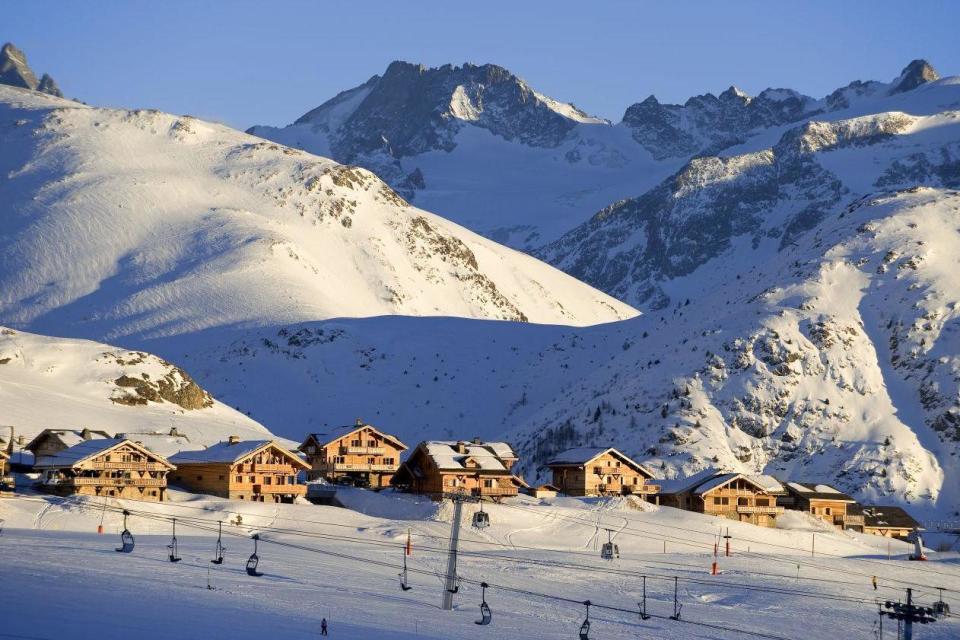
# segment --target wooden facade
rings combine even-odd
[[[79,495],[150,501],[162,501],[166,498],[167,474],[176,467],[164,458],[150,451],[138,443],[125,439],[95,439],[85,441],[61,451],[57,455],[49,457],[34,467],[42,473],[41,485],[45,490],[60,495]]]
[[[204,450],[181,452],[171,457],[171,462],[177,465],[177,471],[171,481],[192,491],[231,499],[262,502],[291,503],[298,497],[306,496],[306,486],[298,481],[298,475],[310,466],[298,456],[272,441],[242,441],[232,435],[228,441],[219,443]]]
[[[481,442],[478,438],[471,441],[422,441],[401,466],[393,480],[393,485],[404,490],[440,498],[443,494],[458,493],[497,500],[518,495],[519,489],[529,487],[524,481],[512,473],[511,468],[518,459],[511,446],[502,442]]]
[[[850,529],[863,532],[864,519],[862,515],[850,507],[856,506],[856,500],[828,485],[791,482],[786,482],[784,486],[787,494],[778,499],[778,504],[788,509],[805,512],[841,530]]]
[[[784,507],[777,505],[777,496],[760,482],[738,473],[723,473],[710,472],[687,478],[665,483],[661,495],[661,504],[765,527],[775,527],[776,518],[784,512]]]
[[[577,448],[560,453],[545,465],[552,470],[552,482],[561,492],[571,496],[639,495],[651,501],[657,501],[655,496],[660,490],[660,486],[649,481],[654,479],[653,471],[634,461],[621,452],[613,448]]]
[[[870,534],[893,538],[906,539],[914,531],[923,531],[923,527],[901,507],[889,506],[873,506],[862,506],[862,515],[864,519],[864,526],[863,531]]]
[[[310,480],[322,478],[335,483],[347,480],[358,486],[366,486],[379,489],[389,486],[400,465],[400,456],[408,447],[399,439],[359,420],[356,424],[338,435],[310,434],[298,449],[305,454],[310,465],[307,475]]]

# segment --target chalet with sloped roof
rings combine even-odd
[[[580,447],[568,450],[556,455],[545,465],[552,471],[553,483],[561,492],[571,496],[592,496],[636,494],[650,501],[654,501],[660,487],[654,483],[654,472],[646,466],[636,462],[615,448]]]
[[[264,502],[291,503],[298,497],[306,495],[306,486],[298,481],[299,473],[308,469],[309,465],[296,454],[282,447],[272,440],[241,441],[236,435],[226,440],[202,450],[180,452],[169,459],[177,466],[177,472],[171,477],[173,482],[192,491],[231,499]]]
[[[783,485],[786,490],[787,494],[778,499],[778,504],[788,509],[805,512],[839,529],[850,529],[863,532],[864,517],[849,508],[857,504],[855,499],[826,484],[822,484],[794,482],[787,482]]]
[[[921,524],[917,521],[903,508],[894,506],[868,505],[862,507],[862,513],[864,520],[863,532],[871,534],[895,538],[905,539],[915,530],[920,531],[924,530]]]
[[[408,447],[399,439],[357,419],[354,425],[339,428],[326,433],[310,433],[298,449],[306,456],[310,466],[307,476],[312,480],[320,478],[336,483],[346,480],[358,486],[365,486],[379,489],[389,486],[400,465],[400,456]]]
[[[82,441],[51,456],[45,456],[34,468],[42,474],[41,487],[45,490],[58,495],[79,495],[150,501],[164,501],[166,496],[168,473],[176,468],[168,460],[131,440],[114,438],[109,439],[96,438]]]
[[[393,479],[393,485],[403,490],[430,495],[438,499],[445,494],[458,493],[498,500],[504,497],[516,496],[520,488],[529,488],[525,481],[510,471],[518,458],[511,446],[504,442],[483,442],[478,437],[472,441],[425,441],[420,443],[401,466]]]
[[[93,440],[104,440],[114,438],[110,434],[104,431],[85,428],[81,429],[53,429],[49,428],[42,430],[23,448],[34,455],[34,466],[41,466],[51,458],[55,456],[60,452],[83,442]]]
[[[726,518],[765,527],[774,527],[778,516],[784,512],[784,507],[777,505],[777,490],[768,480],[737,473],[724,473],[710,468],[693,476],[660,482],[662,486],[660,494],[661,504],[687,510]]]

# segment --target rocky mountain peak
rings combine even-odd
[[[8,41],[0,50],[0,83],[21,88],[44,92],[62,98],[62,93],[52,78],[45,73],[39,82],[28,63],[24,52]]]
[[[917,59],[910,62],[903,70],[900,75],[893,83],[890,94],[900,93],[911,90],[923,84],[934,81],[939,79],[939,75],[936,71],[926,60],[921,59]]]

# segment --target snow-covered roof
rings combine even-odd
[[[603,448],[601,447],[579,447],[566,450],[553,457],[550,461],[545,464],[548,466],[559,466],[584,465],[601,456],[609,452],[636,470],[653,478],[654,474],[653,471],[645,466],[633,460],[618,450],[612,447]]]
[[[424,441],[420,446],[433,461],[436,467],[441,470],[466,470],[470,468],[466,464],[468,460],[473,460],[480,470],[495,472],[507,472],[508,466],[502,461],[516,459],[516,455],[510,445],[503,442],[490,442],[484,443],[449,441]],[[460,453],[459,446],[464,447],[464,452]]]
[[[862,510],[864,518],[864,523],[866,527],[883,528],[898,528],[923,529],[920,524],[901,507],[889,506],[865,506]]]
[[[769,493],[778,493],[773,487],[774,479],[770,476],[750,476],[735,472],[723,472],[710,468],[688,477],[661,481],[661,494],[675,494],[691,492],[699,495],[703,495],[739,478],[745,480],[759,489]],[[777,481],[777,486],[783,487]]]
[[[160,462],[169,463],[163,457],[128,439],[123,438],[97,439],[85,440],[59,452],[55,455],[46,457],[44,461],[37,464],[38,467],[69,467],[78,465],[90,458],[103,454],[123,444],[129,445]]]
[[[370,424],[354,424],[331,428],[330,432],[320,433],[310,433],[305,440],[304,444],[312,438],[321,446],[327,446],[335,441],[353,434],[364,429],[368,429],[378,434],[383,438],[392,442],[398,449],[405,450],[409,447],[398,438],[382,431]]]
[[[745,476],[748,480],[761,487],[770,494],[785,494],[786,490],[783,484],[778,479],[771,475],[761,474],[756,475],[749,475]]]
[[[271,445],[283,453],[290,459],[303,466],[307,466],[300,457],[278,445],[272,440],[249,440],[237,442],[223,441],[204,449],[180,452],[170,458],[171,462],[178,465],[187,464],[203,464],[207,463],[220,464],[232,464]]]
[[[787,482],[786,487],[790,492],[798,495],[805,499],[810,499],[831,500],[845,502],[856,502],[856,500],[829,485],[823,484],[804,483],[796,482]]]
[[[99,430],[81,429],[44,429],[31,440],[24,448],[29,451],[32,451],[41,439],[51,436],[55,436],[64,444],[68,447],[76,445],[89,440],[100,439],[110,439],[111,437],[107,432]]]
[[[661,493],[666,494],[676,494],[683,493],[694,488],[703,482],[719,473],[715,468],[709,468],[699,472],[694,475],[659,481],[661,488]]]

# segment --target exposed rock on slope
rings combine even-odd
[[[25,54],[11,43],[6,43],[0,50],[0,83],[16,87],[38,91],[59,97],[64,96],[51,76],[44,74],[39,82],[27,62]]]

